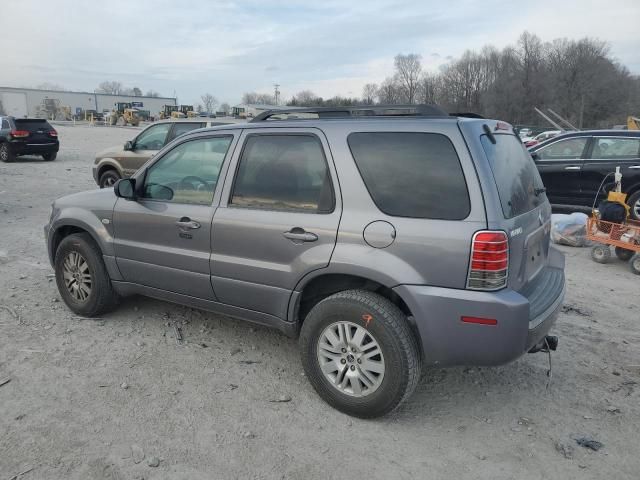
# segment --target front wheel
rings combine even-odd
[[[602,244],[598,244],[593,246],[591,252],[591,256],[594,261],[598,263],[604,264],[608,263],[611,257],[611,251],[609,246]]]
[[[379,417],[392,411],[411,395],[420,377],[421,359],[417,340],[410,327],[407,318],[398,307],[385,298],[372,292],[360,290],[350,290],[335,294],[319,302],[306,317],[301,330],[300,343],[303,367],[312,385],[320,396],[333,407],[347,414],[363,418]]]
[[[113,170],[107,170],[100,175],[99,180],[99,184],[100,188],[110,188],[114,186],[117,181],[121,178],[117,171]]]
[[[87,233],[69,235],[62,240],[56,251],[54,264],[56,281],[59,292],[66,305],[76,314],[88,317],[96,316],[109,311],[118,304],[118,296],[113,288],[99,249]]]
[[[636,253],[631,259],[629,263],[630,269],[634,274],[639,275],[640,275],[640,254]]]
[[[47,161],[54,161],[57,157],[57,153],[47,153],[49,154],[44,154],[42,155],[44,160]]]

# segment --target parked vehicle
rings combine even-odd
[[[15,160],[18,156],[29,155],[37,155],[42,156],[44,160],[51,161],[55,160],[59,149],[59,143],[57,131],[50,125],[46,119],[33,119],[15,118],[11,116],[0,116],[0,160],[3,162],[10,162]]]
[[[529,148],[540,143],[556,136],[563,132],[559,130],[554,130],[552,131],[546,131],[539,134],[534,137],[523,138],[522,141],[524,143],[525,147]]]
[[[222,125],[226,123],[197,120],[190,120],[170,119],[157,122],[149,126],[141,132],[131,141],[126,142],[123,147],[110,147],[96,154],[93,169],[93,178],[101,188],[112,187],[117,180],[128,177],[137,171],[140,167],[163,147],[174,139],[187,132],[200,128],[218,125]]]
[[[557,338],[548,336],[564,297],[564,256],[550,245],[550,208],[537,169],[510,125],[493,120],[451,117],[435,106],[347,107],[291,110],[292,121],[282,111],[262,112],[253,122],[199,130],[184,135],[167,145],[131,178],[120,180],[114,188],[74,194],[55,201],[45,235],[60,294],[71,311],[84,316],[98,316],[115,307],[120,296],[142,294],[271,326],[299,339],[303,365],[308,379],[323,399],[339,410],[359,417],[375,417],[390,412],[411,394],[419,379],[422,365],[499,365],[544,348],[555,349]]]
[[[561,206],[581,207],[588,210],[605,198],[614,185],[614,174],[616,166],[621,166],[623,192],[627,193],[627,204],[631,207],[630,214],[634,220],[640,220],[640,131],[608,130],[594,130],[567,133],[553,138],[530,149],[547,191],[547,195],[552,205]]]

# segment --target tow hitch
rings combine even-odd
[[[558,344],[558,337],[556,336],[546,335],[544,339],[530,350],[529,353],[544,352],[548,353],[548,366],[547,375],[548,379],[546,387],[548,390],[550,385],[552,377],[552,372],[551,351],[556,351]]]

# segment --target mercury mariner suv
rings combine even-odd
[[[422,366],[500,365],[539,349],[555,349],[557,338],[549,335],[565,293],[564,256],[550,245],[550,206],[536,166],[509,124],[468,114],[448,114],[436,106],[411,106],[302,109],[265,112],[248,123],[194,130],[168,143],[130,178],[120,180],[111,188],[79,193],[56,200],[44,233],[60,294],[71,311],[91,318],[115,307],[122,296],[141,294],[277,328],[288,335],[299,337],[302,360],[309,381],[325,401],[346,414],[372,418],[390,412],[410,396],[419,380]]]

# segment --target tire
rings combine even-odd
[[[55,160],[57,157],[57,153],[50,153],[48,154],[44,154],[42,155],[44,160],[47,161],[55,161]]]
[[[126,126],[127,123],[125,118],[124,116],[120,116],[117,120],[116,125],[121,126]]]
[[[591,252],[591,256],[594,261],[598,263],[604,264],[608,263],[611,257],[611,251],[608,245],[600,244],[596,244],[598,245],[593,246]]]
[[[111,188],[121,177],[117,171],[112,169],[110,169],[105,171],[100,175],[99,180],[99,184],[100,188]]]
[[[303,367],[309,380],[316,391],[329,405],[347,414],[362,418],[374,418],[390,413],[412,394],[420,377],[421,367],[421,358],[418,342],[410,327],[406,317],[398,307],[382,296],[363,290],[350,290],[337,293],[319,302],[309,313],[303,323],[299,340]],[[338,341],[331,344],[325,334],[333,331],[333,339],[338,340],[336,332],[337,325],[344,325],[342,338],[346,337],[346,328],[350,329],[354,343],[345,343],[346,348],[332,347],[332,352],[319,348],[321,339],[327,340],[323,345],[339,345]],[[331,373],[323,373],[323,366],[335,367],[335,379],[328,378]],[[380,371],[382,365],[383,373],[361,373],[367,369],[366,364]],[[367,358],[379,348],[380,354]],[[359,334],[364,335],[359,342],[355,341]],[[371,387],[361,380],[365,376]],[[323,355],[333,355],[334,361]],[[378,344],[371,348],[372,341]],[[335,385],[339,381],[341,386]]]
[[[630,217],[634,220],[640,221],[640,189],[634,193],[627,199],[627,203],[630,207]]]
[[[110,311],[118,305],[119,297],[112,287],[111,281],[103,261],[101,252],[89,234],[81,233],[67,236],[61,241],[56,251],[54,263],[56,281],[59,292],[66,305],[76,314],[87,317],[94,317]],[[79,283],[75,278],[68,279],[71,276],[84,274],[89,275],[88,292],[78,287]],[[79,255],[80,260],[76,261]]]
[[[635,252],[631,250],[626,249],[619,247],[615,247],[615,253],[618,258],[623,261],[627,261],[631,259],[634,255]]]
[[[15,160],[15,156],[11,151],[9,147],[6,143],[2,143],[1,145],[0,143],[0,161],[8,163],[9,162],[11,162]]]
[[[637,275],[640,275],[640,254],[636,253],[636,255],[635,253],[631,259],[630,258],[629,264],[631,272]]]

